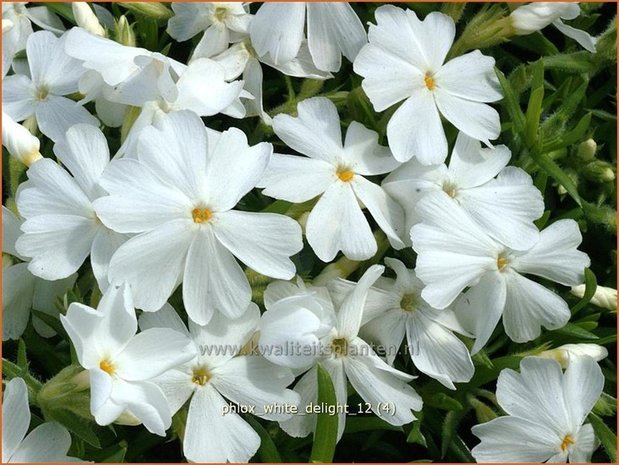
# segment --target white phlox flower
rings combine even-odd
[[[424,285],[416,276],[414,271],[407,268],[401,261],[391,258],[385,258],[385,264],[396,272],[396,280],[381,276],[369,291],[365,306],[360,334],[365,340],[379,343],[384,351],[388,363],[392,365],[405,337],[408,345],[404,353],[409,355],[414,364],[420,371],[437,380],[450,389],[455,389],[454,382],[468,382],[475,371],[467,347],[453,332],[471,336],[462,327],[451,308],[439,310],[433,308],[420,296]],[[336,302],[344,298],[355,284],[343,279],[335,279],[326,284]]]
[[[41,424],[27,434],[31,419],[28,398],[28,390],[26,384],[22,378],[14,378],[5,384],[2,402],[2,463],[21,463],[82,462],[81,460],[67,456],[71,443],[71,436],[65,428],[56,422],[48,422]]]
[[[458,205],[440,193],[428,193],[417,205],[422,221],[411,229],[413,248],[418,254],[416,268],[417,277],[426,285],[421,294],[425,301],[436,308],[446,308],[467,288],[471,287],[457,300],[455,311],[464,328],[477,337],[471,353],[481,349],[489,339],[501,316],[506,334],[513,340],[520,343],[532,340],[539,336],[543,325],[546,329],[557,329],[565,325],[571,316],[567,303],[555,293],[522,274],[532,274],[570,287],[584,280],[584,268],[590,265],[589,256],[576,249],[583,239],[577,224],[574,220],[558,220],[540,232],[539,241],[528,250],[517,251],[492,238]]]
[[[277,65],[289,62],[297,56],[303,42],[307,14],[307,43],[313,61],[318,69],[325,71],[339,71],[342,54],[352,62],[367,41],[365,30],[354,10],[349,3],[300,3],[263,3],[251,22],[249,27],[252,45],[260,57],[267,55]]]
[[[44,29],[59,35],[63,33],[65,29],[61,21],[56,14],[52,12],[45,6],[38,6],[26,8],[27,2],[2,2],[3,33],[2,40],[3,77],[8,73],[16,53],[25,49],[28,37],[33,33],[32,23]],[[5,31],[4,27],[5,21],[10,23],[10,27]]]
[[[190,321],[189,330],[171,306],[167,305],[161,310],[153,313],[143,313],[140,318],[140,328],[147,331],[151,328],[169,328],[184,334],[192,340],[198,355],[190,361],[167,371],[154,380],[166,395],[172,415],[189,400],[187,420],[183,440],[183,451],[186,458],[194,462],[247,462],[257,451],[260,445],[260,437],[237,412],[225,410],[232,402],[247,407],[253,407],[253,415],[270,420],[286,420],[292,413],[282,413],[286,406],[296,406],[299,402],[299,394],[285,388],[295,380],[289,369],[275,365],[257,354],[238,354],[256,330],[260,314],[257,304],[251,303],[242,316],[234,320],[228,320],[220,314],[215,314],[206,326],[200,326]]]
[[[512,25],[518,35],[527,35],[540,30],[551,24],[566,36],[572,38],[584,48],[590,52],[595,53],[597,39],[584,31],[566,24],[561,20],[570,20],[574,19],[580,15],[580,8],[577,2],[533,2],[516,8],[510,15]]]
[[[244,36],[249,33],[249,24],[252,18],[249,12],[249,3],[216,2],[186,3],[175,2],[171,4],[174,15],[168,22],[167,32],[173,38],[181,42],[185,41],[202,32],[204,32],[194,52],[203,57],[211,57],[225,51],[230,43],[236,42],[238,37]]]
[[[2,145],[6,148],[10,155],[28,166],[43,157],[40,152],[40,142],[38,138],[33,135],[27,128],[20,124],[15,122],[10,116],[3,112],[2,115]]]
[[[470,451],[478,462],[590,462],[592,454],[599,444],[590,423],[584,424],[587,416],[602,393],[604,377],[600,368],[593,359],[584,355],[572,361],[563,374],[557,361],[536,357],[527,357],[520,362],[520,373],[509,369],[503,370],[498,377],[496,395],[499,404],[507,415],[473,427],[472,432],[482,441]]]
[[[28,323],[31,309],[37,310],[58,318],[59,312],[55,305],[58,298],[63,296],[73,286],[78,276],[74,273],[66,278],[53,281],[44,280],[33,275],[28,269],[28,259],[20,255],[15,249],[15,244],[21,233],[20,228],[23,220],[19,218],[10,210],[2,206],[2,252],[22,261],[2,268],[2,340],[17,339],[22,335]],[[50,337],[56,334],[54,330],[37,317],[33,315],[33,325],[36,331],[43,337]]]
[[[164,436],[171,423],[171,413],[163,392],[152,380],[166,371],[195,357],[195,348],[186,335],[167,328],[154,328],[137,333],[138,325],[129,287],[126,283],[120,285],[113,283],[104,294],[96,310],[78,302],[70,304],[66,316],[61,316],[61,321],[75,348],[80,365],[89,371],[90,385],[90,411],[99,425],[108,425],[115,421],[126,411],[140,421],[152,433]]]
[[[533,184],[531,177],[523,169],[507,166],[512,152],[503,145],[490,149],[483,149],[478,141],[467,136],[463,133],[459,133],[448,164],[426,166],[413,159],[391,173],[380,185],[406,209],[406,231],[419,221],[419,216],[415,210],[418,200],[429,192],[440,191],[463,207],[472,218],[490,235],[511,248],[519,250],[528,249],[538,240],[539,232],[533,222],[543,214],[544,204],[542,194]]]
[[[113,252],[126,239],[125,235],[116,233],[103,225],[96,216],[92,202],[106,193],[99,184],[102,173],[109,161],[109,152],[106,138],[98,128],[90,125],[75,125],[68,130],[65,136],[54,145],[54,153],[65,168],[48,158],[43,158],[32,164],[27,172],[28,180],[20,185],[16,195],[16,201],[19,212],[26,221],[20,226],[23,233],[17,241],[15,247],[20,256],[31,258],[27,269],[34,275],[47,280],[56,280],[66,278],[77,271],[89,255],[93,271],[99,287],[104,290],[108,287],[107,268]]]
[[[335,105],[327,98],[317,97],[300,102],[298,106],[298,117],[278,114],[273,121],[274,132],[290,147],[305,156],[274,154],[265,175],[258,186],[265,188],[263,194],[295,203],[301,203],[320,196],[308,217],[306,227],[307,240],[318,257],[325,262],[331,261],[340,249],[349,259],[362,260],[370,258],[376,253],[377,245],[370,226],[362,211],[362,204],[386,234],[392,246],[399,249],[404,247],[401,237],[404,233],[404,211],[380,186],[370,181],[365,177],[389,172],[399,165],[388,148],[379,145],[377,133],[356,122],[350,124],[343,144],[339,117]]]
[[[354,63],[354,71],[363,77],[362,86],[377,112],[383,111],[399,102],[404,101],[391,117],[387,126],[387,135],[390,147],[396,159],[403,162],[415,157],[423,165],[443,163],[447,155],[447,143],[441,120],[441,115],[462,132],[489,145],[489,140],[496,139],[500,133],[499,113],[486,103],[499,101],[502,97],[494,69],[495,59],[484,55],[478,50],[454,58],[445,63],[446,57],[452,45],[455,34],[454,21],[444,13],[432,12],[421,22],[415,12],[390,5],[379,6],[375,13],[376,25],[370,24],[368,36],[369,42],[359,53]]]
[[[416,420],[413,411],[421,410],[422,400],[412,387],[407,384],[413,377],[390,366],[377,355],[369,344],[358,336],[363,317],[363,311],[369,289],[382,274],[384,267],[373,264],[339,304],[335,304],[326,290],[293,286],[280,286],[275,293],[280,299],[270,304],[260,325],[260,345],[264,347],[273,344],[296,348],[293,353],[281,358],[282,362],[289,366],[296,363],[302,370],[310,369],[299,379],[294,388],[301,398],[299,412],[303,412],[308,403],[317,403],[317,366],[318,362],[329,373],[335,389],[337,404],[344,406],[347,402],[347,379],[370,408],[385,421],[393,425],[402,425]],[[279,424],[292,437],[305,437],[315,429],[316,414],[297,415]],[[338,440],[343,435],[347,413],[340,410],[338,414]],[[274,351],[268,359],[277,364],[280,356]],[[287,335],[282,333],[287,318]],[[389,412],[384,411],[385,406],[393,406]],[[269,352],[261,348],[264,354]],[[308,351],[312,356],[305,356]]]
[[[20,122],[34,115],[40,131],[55,142],[60,139],[71,126],[82,123],[98,126],[100,122],[82,106],[66,97],[66,96],[77,92],[79,79],[84,70],[79,62],[64,53],[65,34],[60,39],[47,31],[39,31],[30,35],[27,41],[26,50],[30,75],[14,74],[3,79],[3,109],[13,120]]]
[[[246,276],[235,257],[257,272],[279,279],[288,279],[295,275],[295,264],[288,258],[302,249],[301,230],[297,222],[283,215],[233,210],[241,198],[255,187],[265,170],[272,153],[272,146],[264,142],[250,147],[244,134],[235,127],[207,139],[206,129],[198,116],[186,110],[166,115],[159,128],[149,127],[144,129],[138,143],[137,159],[124,158],[113,161],[103,175],[102,186],[111,194],[94,202],[97,214],[103,223],[116,232],[137,234],[120,247],[111,259],[109,275],[112,280],[128,281],[131,285],[137,307],[147,311],[156,311],[161,307],[179,284],[183,282],[183,299],[189,317],[198,324],[206,324],[216,310],[232,318],[241,316],[250,302],[251,290]]]

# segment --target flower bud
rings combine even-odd
[[[14,23],[11,20],[7,19],[2,19],[2,33],[8,32],[9,31],[14,27]]]
[[[23,163],[27,166],[42,158],[40,151],[40,142],[38,138],[34,136],[23,126],[17,123],[3,111],[2,116],[2,142],[8,151],[10,155]]]
[[[584,166],[582,171],[584,176],[588,179],[592,181],[600,183],[611,182],[615,181],[615,173],[613,169],[612,165],[603,161],[597,160],[592,162]]]
[[[134,30],[132,25],[130,25],[125,15],[123,15],[116,21],[115,32],[115,41],[125,46],[136,47],[136,38]]]
[[[85,2],[71,2],[74,19],[77,25],[91,33],[103,37],[107,36],[105,30],[100,24],[98,19],[89,5]]]
[[[134,2],[126,3],[122,2],[117,4],[132,11],[157,20],[167,20],[173,16],[173,12],[161,2]]]
[[[608,356],[608,352],[606,348],[597,344],[584,343],[580,344],[566,344],[556,348],[542,352],[538,356],[540,357],[553,359],[559,362],[562,368],[567,368],[571,359],[582,356],[588,356],[592,358],[596,361],[600,361]]]
[[[577,157],[584,161],[593,161],[594,157],[597,150],[597,143],[591,138],[579,144],[577,151]]]
[[[610,310],[616,310],[617,306],[617,290],[609,287],[597,286],[595,293],[590,302],[599,307]],[[585,293],[586,286],[583,284],[572,288],[570,292],[577,297],[582,298]]]
[[[512,25],[515,30],[517,35],[527,35],[542,29],[559,19],[573,19],[580,14],[580,8],[577,3],[551,2],[533,2],[518,8],[512,12],[510,16]]]

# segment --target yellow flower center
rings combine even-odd
[[[499,256],[497,259],[497,267],[499,271],[503,271],[508,264],[508,262],[507,258],[503,256]]]
[[[352,180],[355,174],[353,171],[347,168],[338,168],[337,172],[336,173],[339,179],[343,182],[348,182]]]
[[[201,224],[207,222],[212,218],[213,214],[211,210],[207,208],[194,208],[192,211],[192,217],[194,222],[198,224]]]
[[[35,96],[36,100],[41,101],[42,101],[46,100],[49,94],[49,89],[45,86],[41,86],[37,88]]]
[[[408,312],[412,312],[416,309],[417,297],[416,295],[412,294],[408,293],[410,294],[404,294],[400,302],[400,306],[402,310]]]
[[[224,22],[228,15],[228,9],[224,7],[216,7],[213,16],[216,20],[220,22]]]
[[[100,362],[99,367],[100,369],[105,372],[112,376],[116,372],[116,368],[112,362],[108,359],[104,359]]]
[[[202,386],[206,385],[212,376],[208,369],[204,366],[198,366],[193,369],[192,382],[195,384]]]
[[[563,452],[565,452],[569,446],[575,443],[574,438],[570,435],[569,434],[564,437],[560,447]]]
[[[455,198],[457,194],[457,190],[456,185],[450,182],[445,182],[442,187],[443,191],[448,194],[451,198]]]
[[[435,81],[432,75],[428,72],[425,75],[424,80],[426,87],[430,90],[434,90],[436,83],[435,85]]]
[[[331,343],[332,352],[335,356],[337,358],[345,356],[348,354],[348,342],[346,338],[334,338]]]

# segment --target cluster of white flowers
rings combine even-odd
[[[90,412],[98,424],[142,424],[152,433],[165,436],[175,413],[189,403],[182,442],[185,458],[195,462],[247,462],[259,450],[261,438],[237,412],[225,412],[230,405],[249,406],[254,416],[275,421],[292,437],[305,437],[316,430],[316,414],[302,414],[318,397],[318,366],[330,373],[339,406],[347,403],[348,383],[376,414],[393,426],[413,422],[424,404],[409,374],[392,366],[405,338],[413,366],[450,389],[473,378],[472,356],[487,345],[501,319],[508,338],[519,343],[535,340],[543,329],[561,329],[571,317],[567,303],[553,290],[530,278],[534,276],[569,287],[581,286],[590,257],[577,249],[583,239],[574,219],[559,219],[540,231],[533,222],[544,214],[544,199],[525,170],[510,165],[510,148],[491,144],[501,133],[499,113],[490,105],[503,97],[492,59],[478,50],[448,59],[457,29],[451,17],[431,12],[422,21],[412,10],[390,5],[378,7],[367,32],[349,3],[265,3],[252,15],[243,3],[174,3],[166,32],[178,42],[202,35],[185,65],[161,53],[119,43],[105,36],[113,26],[104,9],[76,3],[73,12],[79,27],[69,29],[47,8],[4,3],[3,8],[3,144],[10,154],[28,166],[27,179],[17,189],[13,211],[3,206],[3,305],[3,340],[20,338],[28,325],[30,308],[60,319],[90,380]],[[472,429],[482,442],[471,451],[478,461],[587,461],[597,445],[591,426],[583,422],[602,391],[604,376],[590,356],[599,352],[563,349],[564,374],[552,354],[523,359],[520,374],[507,369],[499,378],[496,397],[507,415]],[[324,96],[299,101],[294,114],[267,115],[263,107],[263,64],[289,76],[321,80],[332,78],[342,65],[342,56],[351,62],[376,113],[393,107],[386,129],[388,145],[380,145],[378,133],[353,120],[344,133],[336,105]],[[25,438],[30,418],[25,384],[17,378],[6,385],[2,454],[4,461],[66,461],[70,434],[58,424],[42,424]],[[395,278],[386,277],[384,265],[370,265],[357,283],[338,278],[312,285],[298,277],[295,256],[306,244],[321,261],[331,263],[340,252],[351,261],[370,260],[379,250],[380,233],[394,250],[411,249],[417,254],[414,270],[395,258],[383,259]],[[593,52],[596,44],[560,21],[578,16],[573,4],[559,11],[551,6],[523,6],[511,14],[520,35],[531,14],[539,18],[535,31],[551,23]],[[200,118],[219,114],[234,118],[259,117],[288,148],[277,154],[270,142],[251,144],[241,129],[212,130]],[[87,262],[103,295],[96,309],[75,301],[62,316],[54,303],[72,287]],[[242,199],[257,187],[264,196],[307,206],[300,221],[283,214],[245,209]],[[253,301],[247,269],[271,279],[264,293],[264,314]],[[111,158],[106,129],[122,127],[125,134],[119,149]],[[459,131],[449,161],[444,119]],[[42,156],[37,130],[52,142],[55,159]],[[45,338],[57,332],[33,315],[33,327]],[[181,286],[184,312],[175,310],[168,301]],[[344,433],[347,412],[339,411],[337,438]],[[476,340],[471,348],[457,335]],[[31,22],[43,29],[33,33]]]

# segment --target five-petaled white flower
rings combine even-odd
[[[15,248],[21,256],[32,258],[28,265],[30,272],[36,276],[49,280],[63,279],[76,272],[89,255],[94,274],[101,289],[105,290],[108,285],[107,270],[112,254],[127,237],[105,227],[96,216],[92,202],[99,197],[106,194],[99,183],[103,171],[109,162],[109,151],[106,138],[99,129],[89,125],[74,125],[54,146],[54,153],[70,173],[49,158],[40,159],[31,165],[27,172],[28,180],[20,186],[16,196],[18,210],[26,220],[21,227],[23,233],[16,242]]]
[[[307,240],[320,259],[326,262],[331,261],[340,249],[349,258],[356,260],[368,259],[376,253],[377,245],[370,226],[362,211],[361,203],[367,208],[394,247],[403,249],[404,245],[400,237],[403,232],[404,213],[401,207],[379,186],[370,181],[365,177],[389,172],[399,165],[388,149],[379,145],[377,133],[354,121],[349,125],[343,145],[339,116],[335,105],[326,98],[318,97],[302,101],[298,106],[298,118],[287,115],[277,115],[273,122],[274,131],[287,145],[308,157],[274,154],[268,169],[259,186],[264,188],[263,194],[292,202],[304,202],[320,196],[308,217],[306,227]]]
[[[71,126],[81,123],[99,126],[98,120],[83,107],[65,96],[78,91],[78,82],[84,70],[80,63],[66,54],[64,50],[66,35],[60,38],[47,31],[39,31],[29,36],[26,47],[30,75],[14,74],[3,79],[3,111],[18,122],[34,116],[42,133],[57,142]]]
[[[499,113],[485,103],[499,101],[502,97],[494,69],[495,59],[481,54],[478,49],[444,63],[455,37],[455,24],[449,16],[435,12],[428,14],[424,21],[419,20],[415,12],[390,5],[385,5],[378,8],[375,13],[377,24],[369,26],[369,42],[359,53],[354,63],[355,72],[365,78],[361,84],[377,112],[382,111],[403,100],[403,104],[398,108],[388,122],[387,133],[390,147],[396,159],[403,162],[415,157],[423,165],[443,163],[447,155],[447,142],[441,120],[441,115],[464,133],[489,145],[489,140],[498,138],[500,131]]]
[[[481,143],[459,132],[448,166],[444,164],[424,166],[414,159],[409,161],[393,172],[383,181],[382,187],[404,207],[406,212],[406,230],[410,231],[411,227],[419,221],[419,216],[416,210],[417,201],[429,192],[442,191],[465,209],[469,214],[488,234],[514,249],[520,250],[529,248],[538,240],[539,232],[533,222],[543,214],[544,204],[542,195],[534,185],[530,176],[520,168],[506,166],[511,156],[510,150],[503,145],[490,149],[481,149]]]
[[[191,341],[183,334],[168,328],[149,329],[136,334],[138,327],[136,315],[128,285],[113,283],[104,294],[96,310],[78,302],[70,304],[66,316],[61,316],[61,321],[75,348],[79,362],[89,373],[90,383],[90,411],[99,425],[108,425],[115,421],[126,411],[141,421],[150,432],[163,436],[171,423],[171,413],[162,390],[151,380],[164,372],[195,357],[196,353]]]
[[[288,368],[280,367],[255,354],[244,354],[240,353],[256,331],[260,313],[256,304],[251,303],[246,312],[236,320],[227,320],[222,314],[216,314],[205,327],[189,321],[189,331],[172,307],[168,305],[158,312],[141,314],[140,327],[143,331],[152,328],[171,328],[191,338],[198,353],[198,357],[163,374],[154,380],[162,389],[166,396],[173,414],[177,411],[190,399],[182,451],[188,460],[196,462],[247,462],[257,451],[261,442],[259,436],[239,414],[233,411],[225,412],[229,404],[225,399],[252,410],[255,415],[270,420],[284,420],[290,417],[291,413],[281,413],[289,406],[296,406],[300,400],[298,394],[286,388],[295,378]]]
[[[95,202],[96,211],[102,222],[117,232],[138,234],[120,247],[111,259],[109,274],[112,280],[128,281],[131,285],[137,307],[149,311],[158,310],[182,281],[185,307],[191,319],[198,324],[206,324],[216,310],[232,318],[241,316],[250,302],[251,290],[247,278],[235,256],[253,270],[275,278],[288,279],[295,274],[295,264],[288,258],[302,249],[301,228],[296,221],[282,215],[232,210],[242,198],[251,190],[262,176],[271,156],[272,146],[264,142],[250,147],[244,134],[235,127],[216,135],[212,130],[207,142],[207,131],[199,117],[192,112],[182,111],[165,116],[159,128],[145,127],[139,140],[137,158],[114,160],[103,174],[102,184],[111,195]]]
[[[604,377],[598,364],[588,356],[581,356],[572,360],[564,373],[557,361],[536,357],[528,357],[522,360],[519,373],[509,369],[502,370],[498,378],[496,396],[500,406],[508,415],[473,427],[472,432],[481,439],[481,443],[474,447],[471,452],[478,462],[577,462],[590,462],[592,453],[599,446],[591,424],[583,424],[602,392]]]
[[[413,270],[407,269],[401,261],[387,257],[384,263],[395,271],[396,279],[381,277],[368,292],[360,334],[366,340],[380,343],[388,363],[392,365],[405,337],[408,343],[407,352],[415,365],[420,371],[436,379],[449,388],[455,389],[454,382],[468,382],[475,371],[467,347],[453,332],[469,335],[460,324],[451,308],[439,310],[431,307],[420,295],[424,285],[416,276]],[[354,283],[341,279],[335,279],[326,284],[335,300],[339,301],[350,291]]]
[[[67,456],[71,443],[71,437],[68,431],[58,423],[52,422],[43,423],[38,426],[26,436],[31,420],[28,398],[28,390],[26,384],[22,378],[14,378],[6,383],[3,395],[2,408],[2,463],[81,462],[81,460]]]
[[[347,405],[347,379],[369,407],[385,421],[393,425],[402,425],[416,420],[413,411],[421,411],[422,399],[408,383],[413,377],[390,366],[377,355],[369,344],[359,337],[359,331],[363,318],[363,312],[369,289],[384,271],[384,266],[372,265],[355,285],[339,302],[334,300],[324,290],[286,285],[278,287],[269,297],[270,305],[260,325],[260,346],[283,347],[284,357],[274,350],[270,351],[269,360],[308,371],[300,378],[294,388],[301,398],[299,410],[303,411],[308,404],[317,402],[317,366],[318,362],[329,374],[334,386],[338,405]],[[316,414],[297,415],[280,423],[283,430],[295,437],[305,437],[316,428]],[[346,412],[338,411],[338,440],[344,432]],[[387,413],[382,409],[388,405],[394,407]],[[292,346],[293,352],[285,353]],[[265,358],[269,350],[264,350]]]
[[[566,302],[553,291],[521,274],[533,274],[571,287],[584,281],[584,270],[590,263],[589,257],[577,249],[582,239],[577,223],[571,219],[558,220],[540,232],[539,241],[528,250],[516,251],[493,239],[458,205],[439,192],[433,192],[422,198],[417,207],[423,221],[411,229],[413,248],[417,253],[416,274],[426,286],[420,294],[428,303],[439,309],[450,305],[466,288],[470,287],[458,300],[455,310],[465,329],[477,336],[472,352],[476,352],[485,345],[502,316],[506,334],[516,342],[526,342],[539,337],[542,325],[549,329],[558,329],[567,323],[571,315]]]

